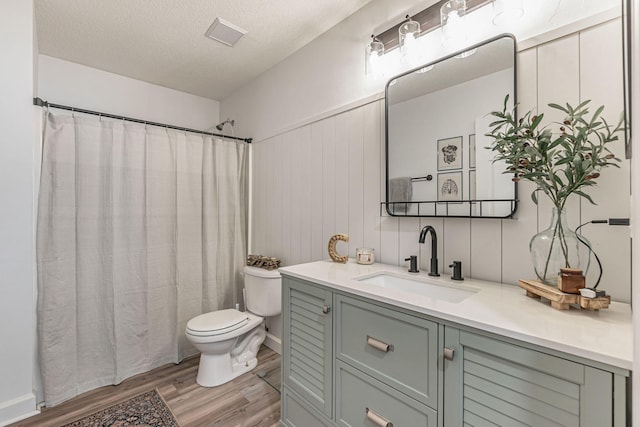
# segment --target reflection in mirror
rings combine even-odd
[[[477,49],[473,54],[464,58],[455,57],[458,53],[439,61],[394,77],[386,86],[386,150],[387,182],[386,205],[388,214],[396,216],[508,217],[514,213],[516,206],[516,186],[509,175],[503,175],[504,165],[492,162],[493,156],[489,149],[490,141],[485,135],[492,120],[488,112],[502,110],[505,97],[509,94],[509,109],[515,101],[515,39],[509,35],[503,35],[467,49]]]

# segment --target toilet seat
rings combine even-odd
[[[234,309],[225,309],[202,314],[192,319],[187,323],[186,330],[189,335],[201,337],[214,336],[226,334],[242,328],[246,326],[250,319],[249,315]]]

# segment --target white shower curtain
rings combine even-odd
[[[245,162],[246,144],[131,122],[47,112],[45,125],[37,236],[38,294],[37,311],[39,358],[46,406],[51,406],[98,386],[118,383],[130,376],[170,362],[177,362],[194,351],[184,336],[185,323],[195,315],[212,310],[232,307],[241,300],[241,271],[245,258],[246,219]]]

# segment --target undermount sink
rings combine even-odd
[[[475,294],[479,290],[472,288],[455,284],[448,285],[444,284],[437,284],[422,278],[411,278],[399,274],[388,272],[379,272],[374,274],[353,279],[361,282],[388,289],[392,289],[454,303],[458,303]]]

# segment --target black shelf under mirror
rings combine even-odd
[[[439,201],[384,202],[380,202],[380,216],[407,217],[428,217],[471,218],[512,218],[517,208],[518,199],[484,199],[479,200]],[[503,212],[510,212],[505,216]]]

